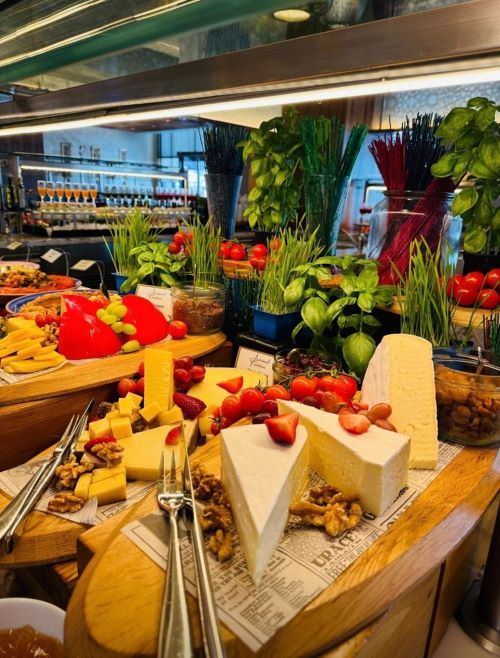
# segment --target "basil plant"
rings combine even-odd
[[[443,120],[436,133],[450,149],[431,168],[432,175],[439,178],[451,176],[457,185],[466,174],[472,185],[461,189],[453,200],[451,209],[454,216],[460,215],[464,223],[464,248],[466,252],[487,254],[500,250],[500,126],[495,117],[500,108],[495,102],[483,97],[478,97],[469,100],[466,107],[454,107]]]

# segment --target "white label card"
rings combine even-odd
[[[71,269],[81,271],[85,271],[87,270],[94,265],[95,265],[96,261],[94,260],[85,260],[83,259],[74,264],[71,268]]]
[[[235,367],[245,369],[266,375],[268,383],[273,383],[273,369],[274,355],[263,352],[259,352],[245,347],[240,347],[236,359]]]
[[[171,292],[170,288],[164,288],[143,284],[139,284],[136,289],[136,295],[148,300],[159,310],[163,313],[167,320],[170,320],[172,313],[172,305]]]
[[[16,250],[17,249],[23,245],[23,243],[18,241],[13,241],[6,246],[6,248],[12,251]]]
[[[42,259],[50,263],[54,263],[57,260],[62,256],[62,253],[54,249],[51,249],[41,255],[41,259]]]

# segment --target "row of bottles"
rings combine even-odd
[[[26,206],[25,191],[22,180],[20,178],[17,185],[13,182],[13,177],[9,174],[6,184],[0,185],[0,211],[5,213],[12,212],[18,212],[24,210]]]

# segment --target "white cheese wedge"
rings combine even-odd
[[[280,413],[294,411],[300,414],[300,422],[307,429],[309,445],[310,467],[315,470],[329,483],[348,495],[358,495],[364,510],[379,516],[394,502],[401,490],[407,483],[410,448],[409,437],[373,426],[365,433],[357,435],[348,432],[342,428],[337,415],[296,402],[279,401]]]
[[[249,570],[254,582],[258,584],[286,526],[289,506],[299,499],[307,483],[308,466],[307,436],[304,428],[298,426],[295,444],[290,446],[279,445],[271,439],[265,425],[247,425],[223,430],[221,434],[221,454],[222,476],[231,504],[240,542],[246,558]]]
[[[431,343],[421,337],[403,334],[390,334],[382,339],[369,363],[362,385],[362,401],[370,406],[380,402],[385,402],[391,405],[392,409],[390,420],[400,432],[409,436],[411,440],[410,468],[434,469],[437,465],[438,457],[438,432],[435,383]]]
[[[266,375],[243,369],[210,367],[206,369],[205,379],[200,383],[194,385],[189,389],[188,394],[201,400],[206,404],[220,406],[222,402],[230,393],[219,386],[217,384],[243,375],[243,384],[242,389],[256,386],[260,384],[267,385],[267,379]]]

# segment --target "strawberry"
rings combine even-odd
[[[206,407],[205,403],[197,398],[180,392],[175,392],[173,395],[173,402],[182,410],[184,417],[191,420],[197,417]]]
[[[104,443],[116,443],[116,439],[110,436],[106,436],[106,437],[97,438],[88,440],[84,445],[84,450],[90,452],[92,447],[99,444]]]
[[[242,388],[243,384],[243,376],[239,376],[219,383],[217,385],[232,394],[236,394]]]
[[[173,428],[167,433],[165,440],[165,445],[176,445],[179,443],[181,430],[180,426],[177,426]]]
[[[270,418],[264,421],[271,437],[275,442],[292,445],[295,441],[296,435],[296,430],[299,420],[299,414],[295,412],[291,412]]]
[[[362,434],[368,431],[371,425],[370,421],[367,417],[358,414],[350,413],[343,413],[338,416],[339,422],[341,426],[347,431],[354,434]]]

